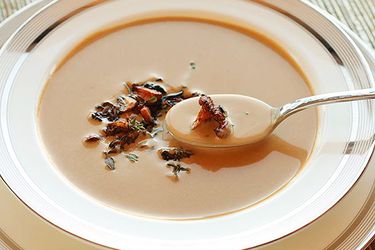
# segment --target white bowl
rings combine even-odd
[[[374,83],[363,55],[349,37],[336,26],[309,6],[297,0],[283,1],[261,1],[219,0],[167,0],[153,1],[149,0],[98,1],[86,1],[63,0],[53,2],[25,23],[7,42],[0,52],[0,155],[2,162],[0,169],[1,176],[17,196],[35,212],[60,228],[92,242],[114,248],[137,248],[151,246],[158,249],[199,247],[209,249],[254,247],[272,241],[296,231],[319,217],[340,200],[361,175],[373,150],[374,114],[374,105],[372,101],[367,101],[328,106],[320,109],[319,130],[315,148],[303,171],[284,189],[260,204],[236,213],[210,219],[186,221],[169,221],[136,217],[107,207],[88,196],[69,183],[53,166],[45,154],[36,130],[36,114],[40,93],[48,77],[61,58],[83,39],[96,31],[121,23],[144,18],[176,15],[195,16],[234,22],[257,30],[283,46],[302,68],[313,85],[315,93],[320,93],[372,87]]]

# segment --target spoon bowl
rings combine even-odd
[[[208,122],[196,129],[192,130],[192,125],[200,109],[198,102],[199,97],[188,99],[177,104],[167,113],[166,120],[166,128],[173,137],[179,141],[197,146],[208,147],[228,147],[239,146],[257,142],[263,139],[271,133],[274,128],[275,122],[275,114],[277,109],[264,102],[252,97],[240,95],[228,94],[219,94],[215,95],[210,95],[215,104],[221,105],[226,111],[231,124],[231,134],[225,139],[218,138],[213,132],[214,122]]]

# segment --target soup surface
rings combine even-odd
[[[191,169],[190,173],[181,173],[178,179],[172,178],[171,171],[155,151],[159,148],[179,144],[171,138],[163,138],[162,133],[149,140],[156,149],[136,150],[138,161],[133,163],[123,156],[116,157],[116,170],[109,171],[103,162],[104,145],[86,146],[82,140],[86,135],[98,132],[104,125],[91,122],[88,116],[95,106],[124,92],[123,81],[141,81],[153,76],[161,76],[168,85],[177,86],[184,85],[193,90],[198,90],[207,94],[238,94],[252,96],[272,105],[277,106],[311,94],[308,86],[296,69],[282,56],[283,52],[275,50],[273,43],[259,42],[256,34],[240,32],[221,25],[190,20],[165,20],[140,24],[99,34],[95,39],[91,38],[81,44],[52,75],[41,97],[38,118],[40,134],[51,161],[71,183],[86,193],[109,206],[136,214],[164,218],[182,219],[208,217],[235,211],[249,206],[266,198],[287,184],[303,166],[313,147],[317,126],[316,110],[308,110],[295,115],[283,122],[268,139],[254,145],[236,148],[218,149],[201,149],[182,146],[193,151],[193,156],[183,162],[183,166]]]

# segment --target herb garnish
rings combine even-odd
[[[140,121],[136,120],[137,119],[133,117],[129,119],[129,128],[134,131],[144,131],[145,129],[145,127],[143,125]]]
[[[172,162],[168,162],[166,165],[167,168],[172,168],[172,172],[175,177],[177,178],[179,177],[179,173],[181,172],[185,172],[190,173],[191,169],[189,168],[182,167],[180,163]]]
[[[149,149],[153,150],[155,147],[156,142],[153,140],[148,139],[141,141],[137,144],[137,148],[142,150]]]
[[[154,96],[150,98],[147,102],[151,104],[156,103],[158,101],[157,97]]]
[[[154,128],[151,132],[148,132],[148,135],[152,138],[153,138],[161,132],[162,132],[165,130],[161,127],[156,127],[158,128]]]
[[[196,63],[194,62],[190,62],[190,66],[192,70],[195,70],[196,68]]]
[[[104,161],[107,167],[111,170],[115,170],[115,160],[111,157],[106,157]]]
[[[139,158],[138,155],[131,153],[127,154],[125,154],[125,156],[129,161],[133,163],[137,162]]]

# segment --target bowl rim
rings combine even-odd
[[[52,3],[45,7],[49,7],[48,6],[53,4],[58,1],[53,1]],[[18,195],[13,191],[9,185],[8,184],[9,188],[15,193],[16,197]],[[3,178],[5,183],[7,183],[3,177],[1,178]],[[308,4],[309,7],[314,8],[316,7],[309,6]],[[42,218],[43,218],[43,216],[39,214]],[[21,200],[22,200],[20,197],[18,198]],[[29,208],[33,210],[30,206]],[[339,202],[338,200],[336,203]],[[323,12],[322,16],[324,14]],[[328,211],[327,209],[326,213]],[[34,212],[38,213],[35,211],[34,211]],[[317,219],[316,217],[315,221]],[[298,231],[300,229],[299,227]],[[340,201],[342,198],[341,196],[341,198]],[[50,222],[52,223],[51,220]],[[63,230],[65,231],[64,228]],[[283,236],[284,237],[287,235]],[[304,4],[306,4],[305,2]],[[331,19],[330,18],[330,20],[331,20]],[[27,22],[26,21],[26,23],[27,23]],[[373,146],[372,145],[372,147],[373,147]],[[357,178],[357,180],[358,180],[358,179]],[[349,190],[348,189],[348,191],[349,191]],[[27,205],[27,204],[26,203],[26,205]],[[322,215],[323,215],[323,214],[322,213]],[[310,221],[310,223],[311,223],[311,222]],[[306,225],[305,224],[305,226],[306,226]],[[79,236],[78,235],[78,237],[79,237]],[[276,239],[275,238],[275,240],[276,240]],[[265,242],[265,244],[266,244],[266,243]]]

